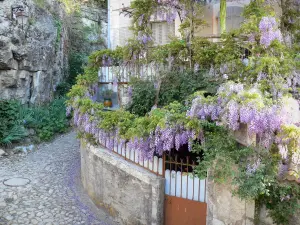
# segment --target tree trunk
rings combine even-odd
[[[226,0],[220,0],[220,28],[221,34],[225,33],[226,31],[226,12],[227,11],[226,7],[227,9],[226,4]]]

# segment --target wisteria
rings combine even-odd
[[[90,113],[80,113],[77,108],[74,112],[73,123],[80,131],[86,133],[91,134],[98,143],[105,146],[110,150],[112,150],[117,146],[122,147],[126,145],[126,142],[128,142],[127,146],[129,149],[133,149],[138,152],[139,160],[148,160],[153,158],[154,153],[161,155],[166,151],[169,151],[173,149],[179,150],[182,146],[187,145],[190,152],[192,149],[193,142],[198,139],[199,141],[202,136],[197,137],[195,131],[189,129],[185,129],[183,125],[168,126],[164,128],[157,126],[156,129],[147,136],[143,137],[136,137],[126,141],[119,134],[119,129],[117,128],[111,131],[106,131],[98,127],[101,121],[96,120]]]
[[[138,33],[137,39],[141,44],[145,45],[149,42],[152,41],[151,35],[150,37],[149,35],[144,33],[140,31]]]
[[[221,106],[213,102],[209,103],[205,102],[203,97],[201,96],[199,96],[192,101],[192,105],[190,109],[190,110],[187,111],[187,116],[192,117],[196,117],[199,119],[203,120],[207,119],[216,120],[219,118],[221,111]]]
[[[239,130],[241,124],[247,124],[246,128],[249,135],[256,135],[259,141],[258,144],[263,147],[269,149],[272,144],[275,140],[275,134],[281,131],[281,125],[286,124],[293,123],[297,117],[297,114],[293,114],[293,111],[287,109],[283,106],[287,103],[287,99],[272,105],[266,104],[262,101],[261,95],[255,88],[247,90],[244,89],[243,85],[237,83],[229,82],[219,88],[217,97],[213,98],[206,98],[202,95],[200,95],[193,100],[190,108],[187,112],[187,117],[194,117],[203,120],[208,120],[215,121],[219,124],[228,127],[228,129],[234,131]],[[294,112],[296,109],[296,103],[292,101],[289,105],[294,105]],[[246,96],[253,96],[257,96],[248,100]]]
[[[246,172],[249,176],[250,175],[256,172],[260,165],[261,165],[261,161],[259,158],[252,164],[248,164],[247,167]]]
[[[102,65],[103,67],[107,66],[111,66],[113,62],[112,58],[111,57],[104,54],[102,57]]]
[[[66,109],[66,116],[70,116],[71,115],[72,107],[71,106],[67,106]]]
[[[282,40],[282,35],[280,31],[277,27],[277,23],[275,18],[273,17],[263,17],[259,24],[259,28],[261,32],[260,44],[266,46],[264,47],[269,47],[272,42],[272,41],[277,40],[281,42]]]
[[[238,130],[239,128],[239,106],[237,102],[233,100],[229,101],[229,102],[227,106],[228,107],[227,116],[227,120],[229,129],[234,130]]]

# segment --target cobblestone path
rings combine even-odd
[[[10,225],[41,224],[73,225],[77,224],[92,225],[114,225],[116,224],[105,212],[98,209],[89,199],[87,195],[83,192],[80,180],[80,161],[79,142],[76,138],[75,131],[61,136],[56,139],[51,143],[43,144],[39,145],[35,151],[26,155],[15,155],[5,158],[0,158],[0,225]],[[11,178],[27,178],[19,181],[30,181],[28,184],[20,186],[8,186],[9,182]]]

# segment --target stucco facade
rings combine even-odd
[[[132,24],[132,20],[126,12],[121,13],[122,9],[129,8],[131,0],[110,0],[109,5],[109,13],[110,27],[109,27],[111,47],[113,49],[117,46],[121,46],[125,45],[128,38],[132,37],[133,33],[129,28]],[[219,13],[220,3],[211,3],[204,6],[203,14],[203,18],[206,22],[206,26],[202,27],[198,30],[196,34],[197,36],[212,37],[216,37],[220,35],[219,22]],[[248,4],[251,0],[241,0],[237,1],[227,2],[227,29],[230,30],[233,28],[238,28],[243,19],[241,15],[244,5]],[[174,24],[167,26],[163,24],[166,21],[158,21],[163,25],[160,28],[160,32],[162,31],[165,37],[167,32],[171,36],[180,36],[178,29],[180,25],[180,21],[179,18],[175,18],[174,25],[174,30],[169,28]],[[164,40],[161,44],[165,44]],[[164,31],[164,29],[168,29],[168,30]]]

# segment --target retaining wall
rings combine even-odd
[[[164,194],[164,179],[132,163],[128,162],[121,157],[103,148],[94,146],[82,140],[81,143],[81,177],[84,188],[93,201],[97,206],[106,208],[115,219],[122,224],[127,225],[158,225],[163,224]]]

